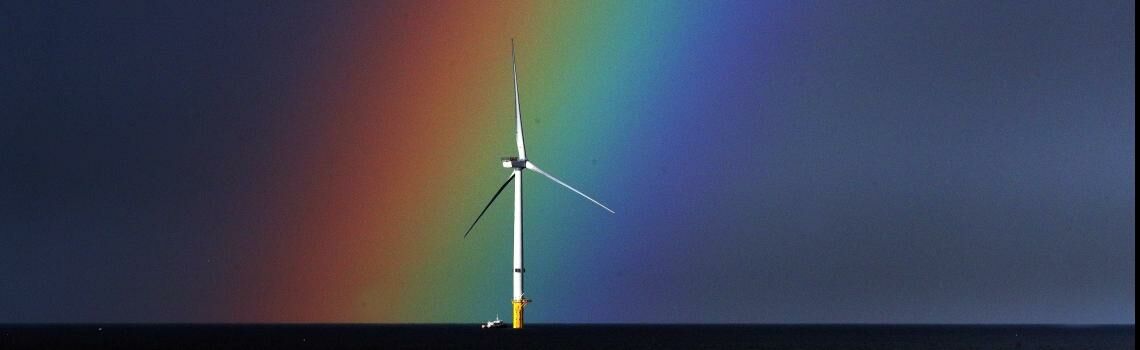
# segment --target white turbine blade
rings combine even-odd
[[[511,41],[512,47],[512,68],[514,87],[515,106],[516,114],[516,141],[518,152],[518,158],[526,160],[523,133],[523,129],[521,119],[521,111],[519,99],[519,93],[517,77],[517,66],[515,57],[514,42],[513,37]]]
[[[526,168],[534,171],[547,177],[557,183],[562,185],[578,194],[582,196],[606,210],[612,213],[616,213],[614,211],[597,201],[585,194],[576,189],[553,176],[547,173],[539,168],[532,162],[528,161],[526,164]]]

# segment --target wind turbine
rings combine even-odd
[[[514,81],[515,113],[517,157],[502,157],[502,167],[512,169],[510,175],[483,209],[464,235],[465,238],[494,201],[513,180],[514,184],[514,215],[513,270],[513,295],[512,299],[513,311],[512,326],[517,329],[523,327],[523,308],[532,301],[526,298],[523,289],[523,275],[525,271],[523,264],[523,215],[522,176],[525,170],[530,170],[542,175],[580,195],[611,213],[615,213],[611,209],[541,169],[526,157],[519,99],[517,73],[517,65],[515,57],[514,41],[512,38],[512,70]]]

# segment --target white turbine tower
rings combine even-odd
[[[523,217],[522,176],[525,170],[531,170],[546,177],[580,195],[613,214],[612,210],[590,197],[544,171],[526,158],[518,90],[517,67],[515,57],[514,42],[512,38],[512,71],[514,79],[515,113],[517,157],[503,157],[502,162],[503,167],[512,169],[511,174],[490,200],[466,232],[464,238],[468,235],[489,207],[513,179],[514,181],[514,228],[513,257],[513,295],[512,299],[513,311],[513,328],[523,328],[523,309],[530,300],[526,298],[523,289],[523,275],[525,271],[523,264]]]

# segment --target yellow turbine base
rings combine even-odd
[[[519,329],[523,328],[523,311],[526,304],[531,301],[528,299],[516,299],[512,300],[513,310],[513,317],[512,317],[514,329]]]

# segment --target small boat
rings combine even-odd
[[[492,321],[489,321],[484,324],[481,325],[481,328],[503,328],[507,326],[499,317],[500,316],[496,315],[496,319]]]

